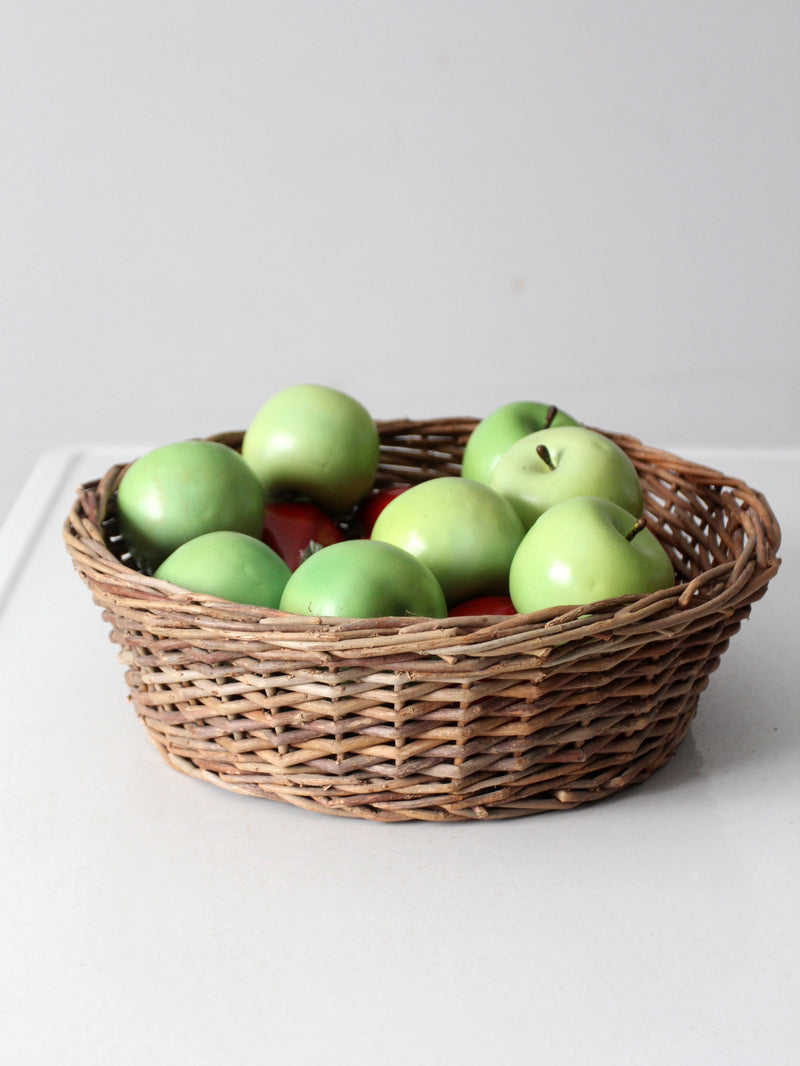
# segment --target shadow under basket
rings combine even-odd
[[[646,778],[667,761],[689,729],[699,697],[732,637],[779,567],[780,527],[763,496],[742,482],[619,434],[606,433],[630,455],[643,483],[647,519],[673,560],[676,586],[648,596],[626,597],[574,609],[492,618],[325,620],[241,605],[187,592],[132,569],[116,529],[114,500],[125,464],[82,486],[63,528],[66,547],[118,642],[133,705],[151,740],[173,768],[230,790],[335,814],[384,821],[506,818],[571,807],[604,798]],[[382,456],[376,485],[411,484],[437,476],[459,474],[463,448],[477,420],[465,419],[378,422]],[[243,433],[226,433],[212,438],[239,449]]]

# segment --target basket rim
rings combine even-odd
[[[393,617],[350,619],[295,615],[269,608],[237,604],[213,596],[190,592],[125,565],[108,546],[104,529],[103,500],[110,500],[121,476],[134,459],[112,465],[105,473],[76,487],[76,497],[63,524],[62,536],[76,570],[98,599],[113,598],[115,609],[149,612],[168,624],[227,632],[232,640],[265,641],[299,653],[304,649],[355,658],[385,654],[433,655],[443,660],[465,656],[492,657],[559,650],[559,659],[577,645],[627,639],[635,643],[666,638],[740,603],[748,604],[761,596],[782,562],[777,554],[782,539],[778,521],[764,495],[739,478],[693,462],[627,434],[589,427],[613,440],[626,451],[641,456],[671,475],[673,482],[713,489],[724,508],[736,513],[746,534],[740,555],[693,577],[652,594],[624,596],[597,602],[510,616],[481,615],[439,618]],[[383,454],[386,443],[429,433],[446,439],[455,432],[468,433],[479,419],[457,418],[376,420]],[[240,447],[244,431],[236,429],[202,438]]]

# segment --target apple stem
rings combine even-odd
[[[636,535],[646,528],[647,524],[645,516],[641,516],[636,522],[630,531],[626,536],[626,540],[632,541]]]
[[[546,429],[550,427],[555,417],[558,412],[558,408],[554,405],[550,405],[547,410],[542,428]]]
[[[553,462],[548,449],[544,444],[539,444],[536,449],[538,455],[550,470],[555,470],[555,465]]]

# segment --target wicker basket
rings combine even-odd
[[[739,481],[618,434],[606,433],[629,454],[643,481],[647,513],[673,561],[678,582],[674,588],[643,597],[626,597],[579,609],[500,618],[328,620],[302,617],[188,593],[131,569],[115,526],[115,493],[125,465],[81,487],[64,527],[65,545],[118,642],[135,711],[164,759],[180,771],[234,791],[332,813],[385,821],[505,818],[565,808],[601,799],[646,778],[667,761],[689,729],[701,693],[732,637],[779,567],[780,527],[763,496]],[[379,486],[459,473],[461,455],[475,419],[378,422],[382,445]],[[241,432],[213,438],[238,448]]]

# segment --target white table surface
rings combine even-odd
[[[0,532],[0,664],[4,681],[3,771],[0,777],[2,952],[0,956],[0,1063],[67,1066],[251,1062],[282,1066],[335,1066],[365,1059],[382,1065],[519,1063],[600,1064],[794,1064],[800,1061],[798,880],[800,775],[797,676],[800,451],[746,452],[685,449],[684,453],[744,478],[767,495],[782,525],[784,565],[710,679],[690,734],[670,763],[646,783],[596,805],[506,822],[384,825],[345,819],[236,795],[181,775],[162,762],[129,707],[115,645],[61,543],[61,528],[77,484],[143,449],[76,445],[45,453]]]

